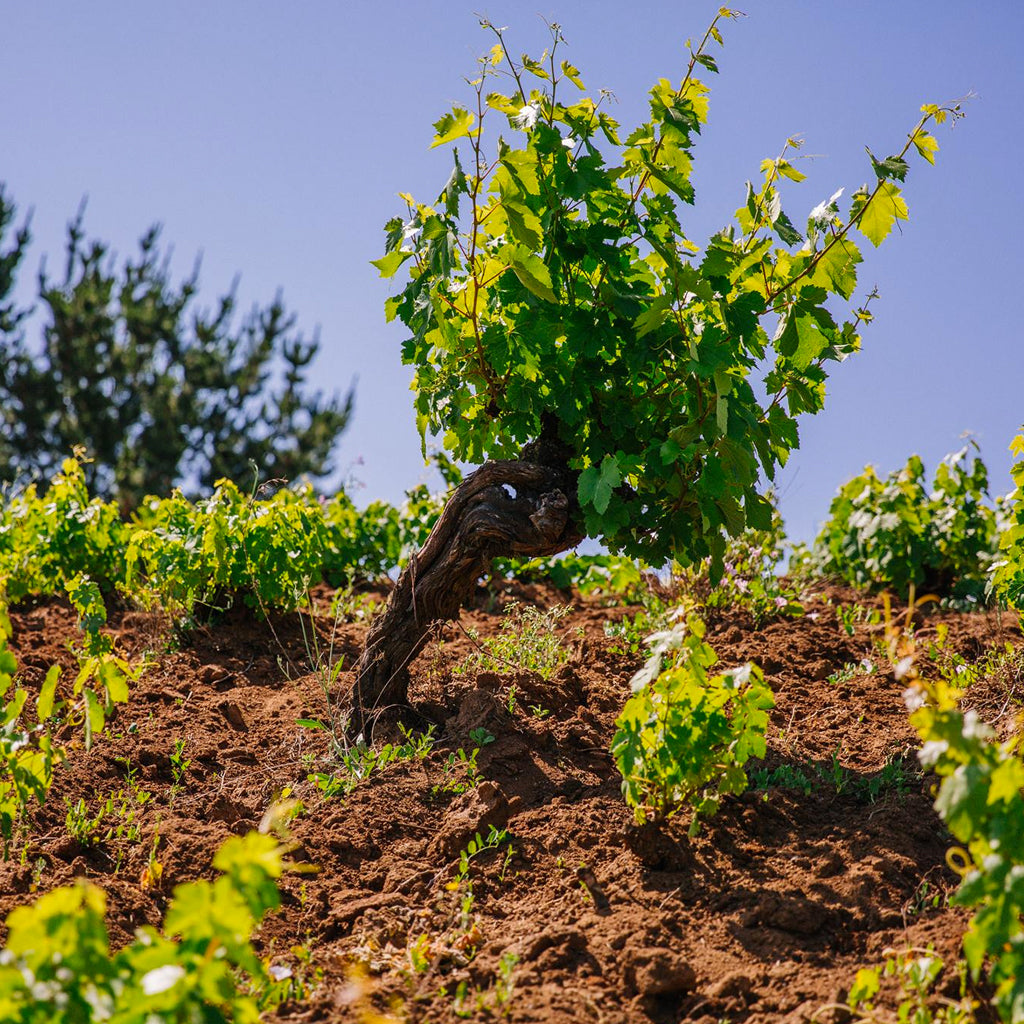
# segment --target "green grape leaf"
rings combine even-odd
[[[935,806],[952,833],[959,838],[970,835],[972,830],[983,818],[987,801],[987,774],[979,764],[960,765],[952,774],[943,780]]]
[[[890,233],[896,221],[908,219],[908,210],[899,188],[888,181],[881,181],[874,196],[863,198],[858,207],[856,194],[854,198],[853,215],[860,214],[857,224],[862,233],[877,247]]]
[[[592,504],[596,511],[602,515],[606,512],[614,489],[621,483],[621,475],[616,457],[610,454],[604,457],[600,467],[589,467],[580,474],[578,485],[578,498],[582,504]]]
[[[384,256],[378,259],[369,262],[378,269],[381,278],[391,278],[404,263],[413,256],[412,252],[404,251],[396,249],[388,253]]]
[[[519,280],[527,290],[536,296],[555,304],[558,300],[553,290],[550,273],[547,267],[539,257],[520,248],[515,258],[511,264],[511,268]]]
[[[431,148],[446,144],[468,135],[475,121],[475,117],[470,111],[456,104],[451,111],[434,123],[435,135],[431,143]]]
[[[802,234],[798,231],[789,218],[781,209],[773,223],[773,228],[776,233],[785,244],[789,246],[800,244],[804,240]]]
[[[506,215],[510,235],[513,240],[525,246],[530,250],[536,250],[541,248],[543,243],[543,231],[540,219],[527,205],[507,199],[503,199],[503,208]]]
[[[909,169],[907,162],[900,156],[891,156],[880,161],[875,158],[869,148],[867,152],[877,179],[882,180],[893,180],[904,181]]]
[[[55,692],[61,669],[59,665],[54,665],[48,670],[37,701],[37,715],[39,723],[43,723],[53,715]]]
[[[1019,760],[1011,758],[1003,761],[991,773],[987,802],[991,805],[1001,802],[1009,803],[1020,798],[1021,792],[1024,787],[1024,764]]]
[[[914,135],[912,141],[920,155],[929,163],[934,165],[935,161],[935,155],[939,149],[939,145],[935,137],[923,129],[919,129]]]

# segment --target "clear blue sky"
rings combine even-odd
[[[432,122],[467,93],[462,81],[489,43],[472,12],[508,27],[513,50],[540,51],[547,36],[538,14],[559,21],[589,89],[613,89],[624,125],[644,117],[646,89],[658,76],[680,77],[686,37],[701,35],[718,5],[706,1],[544,0],[464,3],[435,0],[306,0],[302,3],[178,0],[174,3],[48,1],[5,5],[0,87],[0,176],[23,210],[33,206],[35,244],[22,278],[30,288],[43,252],[58,270],[66,222],[88,194],[87,230],[127,253],[148,224],[160,220],[183,273],[203,251],[202,293],[212,302],[240,272],[242,304],[269,301],[279,287],[308,330],[320,324],[323,346],[315,378],[324,389],[343,388],[358,375],[356,419],[342,441],[340,466],[362,459],[363,495],[393,500],[424,476],[400,350],[401,328],[384,322],[382,307],[392,283],[380,281],[368,261],[382,254],[382,223],[401,208],[397,191],[432,200],[448,173],[448,155],[428,150]],[[803,443],[781,479],[784,513],[793,536],[810,537],[838,483],[871,461],[887,472],[916,450],[931,467],[969,429],[981,441],[996,491],[1009,489],[1007,444],[1024,415],[1024,359],[1016,304],[1024,288],[1021,111],[1024,106],[1024,5],[1016,0],[971,4],[950,0],[749,0],[746,18],[726,25],[720,75],[712,78],[711,122],[697,150],[698,208],[689,214],[689,235],[698,240],[724,224],[743,199],[743,183],[792,134],[804,135],[808,181],[794,190],[786,207],[796,223],[840,185],[849,192],[869,176],[864,145],[881,155],[900,148],[921,104],[977,93],[961,126],[938,132],[942,150],[935,169],[915,161],[906,187],[911,221],[861,268],[862,287],[877,283],[882,294],[862,353],[834,371],[825,412],[802,426]]]

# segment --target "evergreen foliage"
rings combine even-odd
[[[68,228],[65,271],[59,280],[51,279],[44,266],[39,275],[38,304],[42,327],[40,344],[29,343],[30,310],[19,306],[14,294],[17,273],[32,240],[27,221],[5,242],[16,215],[15,206],[0,187],[0,479],[25,483],[51,477],[75,446],[84,444],[93,460],[84,466],[91,493],[116,499],[122,509],[134,508],[146,494],[167,494],[178,483],[208,492],[221,477],[246,482],[255,462],[262,478],[323,477],[332,471],[331,453],[350,416],[353,396],[326,398],[308,388],[309,367],[319,348],[318,335],[307,341],[279,297],[239,318],[234,287],[209,310],[198,305],[198,266],[180,283],[171,278],[170,251],[161,247],[159,225],[142,235],[137,254],[120,261],[106,243],[86,237],[81,209]]]

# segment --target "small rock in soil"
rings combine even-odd
[[[229,824],[236,822],[249,815],[247,810],[222,793],[215,800],[207,812],[208,820],[217,821],[222,821]]]
[[[566,952],[571,951],[584,951],[587,947],[586,938],[582,931],[575,927],[563,925],[551,925],[528,939],[520,946],[521,952],[521,958],[525,961],[531,961],[535,960],[548,950],[555,948]]]
[[[221,666],[213,664],[208,664],[199,668],[196,675],[200,682],[205,685],[212,686],[218,689],[225,689],[233,685],[234,673],[226,670]]]
[[[501,675],[495,672],[489,671],[485,671],[477,674],[476,679],[477,688],[489,691],[493,693],[501,689],[505,681]]]
[[[819,659],[809,663],[806,667],[805,672],[809,678],[818,681],[826,679],[831,673],[831,667],[829,663],[823,659]]]
[[[397,892],[383,893],[366,896],[359,890],[342,890],[330,896],[329,922],[329,934],[335,934],[367,912],[404,902],[406,898],[402,893]]]

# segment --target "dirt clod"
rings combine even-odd
[[[509,814],[509,802],[502,790],[493,782],[486,780],[457,798],[449,808],[440,824],[438,832],[430,846],[430,854],[449,858],[457,855],[478,832],[484,838],[492,826],[499,829],[507,825]]]
[[[801,935],[812,935],[824,927],[829,918],[829,910],[818,902],[801,896],[783,895],[772,893],[763,896],[744,922],[748,927],[762,925]]]
[[[241,710],[237,704],[233,702],[223,702],[217,706],[227,722],[235,729],[242,732],[247,731],[249,727]]]
[[[627,974],[632,973],[635,991],[641,996],[648,997],[675,995],[695,990],[697,982],[696,971],[677,950],[658,947],[647,947],[636,950],[628,959]]]

